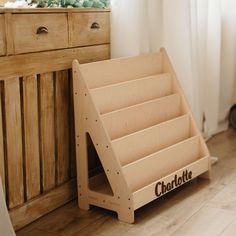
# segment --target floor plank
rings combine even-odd
[[[182,226],[174,233],[173,232],[172,236],[200,236],[198,235],[205,236],[219,236],[227,225],[228,225],[233,221],[236,216],[236,212],[233,211],[216,208],[209,207],[205,207],[200,210],[192,217]]]
[[[55,234],[49,233],[41,230],[35,229],[31,229],[33,230],[29,230],[25,231],[27,230],[18,233],[17,236],[22,236],[26,234],[29,236],[55,236]]]
[[[227,226],[223,232],[222,231],[221,236],[232,236],[236,235],[236,217],[231,224]]]
[[[207,203],[208,206],[215,207],[223,209],[236,211],[236,178],[235,178],[224,188],[212,199]]]

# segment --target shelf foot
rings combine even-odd
[[[212,165],[217,164],[219,160],[219,157],[210,157],[211,166]]]
[[[85,199],[79,199],[78,204],[80,209],[87,210],[91,209],[90,208],[90,205],[89,205],[87,200]]]
[[[130,210],[128,211],[122,211],[118,212],[118,219],[123,222],[132,224],[133,222],[134,224],[134,211]]]

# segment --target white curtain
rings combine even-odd
[[[160,20],[161,10],[161,0],[112,0],[111,3],[111,26],[112,24],[111,30],[112,52],[112,57],[116,57],[137,55],[142,53],[153,52],[158,51],[161,45],[161,33],[162,25]]]
[[[219,121],[223,121],[226,117],[226,115],[232,104],[236,103],[236,0],[222,0],[222,42],[221,65],[221,77],[220,88],[221,86],[220,95],[220,102]]]
[[[229,35],[223,35],[229,33],[229,27],[224,23],[226,10],[231,10],[231,17],[228,21],[236,20],[236,14],[233,12],[236,7],[228,6],[226,2],[233,4],[234,0],[147,0],[112,0],[111,4],[112,12],[112,57],[117,57],[135,55],[143,53],[157,51],[162,46],[166,48],[171,59],[179,79],[184,89],[189,101],[199,127],[207,137],[219,131],[223,128],[227,127],[227,117],[230,106],[233,104],[233,87],[235,88],[236,75],[233,63],[236,61],[231,61],[231,67],[228,71],[229,63],[229,58],[235,60],[236,57],[232,48],[236,48],[236,43],[229,44]],[[233,31],[236,33],[236,26]],[[231,26],[236,25],[231,22]],[[224,125],[219,125],[223,122]]]
[[[173,1],[169,0],[163,0],[163,46],[167,48],[177,73],[178,78],[181,82],[190,103],[199,127],[201,128],[206,136],[209,136],[218,130],[219,105],[220,83],[221,27],[220,0],[177,0]]]

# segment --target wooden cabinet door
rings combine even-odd
[[[12,18],[14,43],[15,52],[16,54],[23,53],[41,51],[59,49],[68,47],[68,28],[67,15],[64,13],[57,13],[55,14],[13,14]]]
[[[73,47],[76,46],[85,46],[92,45],[105,44],[110,43],[110,16],[109,12],[104,12],[100,13],[73,13],[72,15],[72,19],[71,26],[72,24],[71,37],[71,43]]]
[[[5,55],[6,48],[5,47],[5,29],[4,18],[3,14],[0,14],[0,56],[3,55]]]

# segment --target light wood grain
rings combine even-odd
[[[167,55],[167,51],[163,48],[160,49],[160,50],[163,56],[162,67],[163,73],[170,73],[173,79],[173,91],[182,94],[182,102],[183,108],[182,106],[183,112],[191,111],[191,109],[184,92],[183,88],[182,88],[180,83],[177,78],[175,71],[171,63],[169,56]],[[207,148],[206,144],[200,131],[197,126],[197,124],[192,113],[193,112],[190,112],[190,116],[192,124],[191,128],[193,133],[194,132],[197,133],[199,135],[201,142],[201,146],[204,150],[205,153],[209,156],[210,156],[210,154]],[[209,170],[209,171],[203,175],[202,174],[202,178],[210,178],[212,173],[211,172],[211,161],[209,157],[209,164],[208,162]]]
[[[154,153],[139,160],[131,163],[123,167],[123,172],[130,188],[133,192],[154,182],[178,170],[203,157],[200,153],[199,148],[199,137],[193,137],[183,141],[179,143],[162,150],[156,153]]]
[[[9,207],[10,208],[16,207],[24,202],[23,172],[23,164],[22,141],[22,129],[21,106],[20,87],[19,82],[19,78],[12,78],[11,80],[5,81],[4,85],[5,93],[5,105],[6,127],[6,132],[7,154],[7,159],[8,177],[7,181],[8,185],[8,189]]]
[[[176,231],[184,224],[193,216],[199,212],[202,208],[215,194],[223,189],[225,185],[229,183],[235,175],[235,169],[225,169],[220,167],[216,165],[213,167],[214,171],[213,172],[214,176],[212,181],[208,181],[200,179],[180,188],[178,192],[171,193],[167,196],[158,200],[162,202],[155,201],[148,206],[142,209],[140,213],[137,212],[138,218],[136,226],[130,228],[126,233],[128,235],[162,235],[160,236],[172,235]]]
[[[54,118],[55,114],[54,99],[54,90],[53,73],[48,73],[44,74],[40,74],[40,78],[39,92],[40,96],[40,127],[41,147],[41,151],[42,173],[42,185],[43,191],[51,190],[55,186],[56,182],[55,171],[55,131],[55,123]]]
[[[68,32],[67,15],[64,13],[60,13],[56,14],[42,14],[44,15],[36,14],[13,14],[12,18],[12,22],[15,54],[23,53],[50,50],[64,48],[68,48]],[[48,33],[37,34],[38,27],[47,27]]]
[[[210,207],[215,207],[228,210],[232,210],[236,211],[236,198],[235,194],[236,190],[236,179],[234,179],[220,192],[213,198],[209,201],[210,202],[206,205]]]
[[[80,63],[84,63],[102,60],[108,59],[110,56],[110,52],[109,45],[97,45],[99,46],[83,47],[81,48],[67,49],[56,51],[33,53],[23,55],[19,55],[8,57],[0,57],[0,70],[1,72],[0,77],[1,81],[13,76],[18,76],[44,73],[49,72],[61,70],[70,69],[71,67],[72,61],[76,58],[80,60]]]
[[[127,146],[138,145],[143,142],[148,144],[150,139],[143,135],[150,128],[153,132],[150,136],[154,136],[154,132],[160,136],[169,132],[169,142],[172,138],[172,129],[155,129],[158,124],[167,127],[171,119],[192,113],[187,105],[182,91],[177,84],[176,78],[169,83],[163,80],[161,90],[152,90],[155,85],[153,81],[149,84],[150,77],[157,74],[162,65],[165,55],[162,49],[160,53],[144,55],[130,58],[123,58],[84,65],[80,65],[76,59],[73,63],[73,80],[75,123],[77,147],[76,151],[77,161],[79,204],[80,208],[87,210],[93,205],[116,211],[121,222],[134,223],[134,211],[149,202],[186,182],[209,171],[209,154],[201,138],[191,115],[180,128],[175,130],[181,134],[186,124],[185,137],[181,141],[152,152],[150,144],[147,156],[140,154],[139,158],[130,160],[128,155],[120,158],[118,148],[114,148],[113,145],[117,139],[123,140]],[[101,182],[99,176],[93,176],[93,185],[88,184],[92,182],[88,172],[89,157],[87,136],[90,136],[102,165],[108,181]],[[145,97],[144,101],[140,100],[137,104],[128,106],[129,102],[133,102],[133,96],[126,97],[131,87],[135,89],[136,97]],[[109,97],[114,96],[121,97],[125,95],[125,105],[117,108],[111,106],[117,103]],[[128,137],[141,133],[140,142],[128,143]],[[101,112],[104,108],[100,105],[104,100],[111,101],[107,113]],[[148,100],[149,91],[154,95],[154,99]],[[100,91],[100,95],[94,96],[93,91]],[[147,84],[148,89],[143,92],[142,88]],[[158,97],[159,92],[164,90],[163,96]],[[109,92],[111,88],[116,88],[115,93]],[[167,185],[167,191],[163,188],[163,183]],[[141,78],[143,85],[136,82]],[[191,177],[184,178],[185,172]],[[165,62],[171,67],[170,60]],[[130,83],[138,86],[126,86]],[[158,192],[160,183],[162,192]],[[165,92],[170,93],[167,97]],[[122,168],[120,160],[124,166]]]
[[[4,15],[0,14],[0,56],[5,54],[6,52],[6,48],[5,33],[5,28]]]
[[[182,226],[176,232],[171,235],[176,236],[189,236],[189,235],[193,236],[204,235],[202,236],[216,235],[220,235],[220,234],[229,223],[230,222],[236,217],[236,212],[221,209],[205,207],[192,217]]]
[[[208,170],[208,157],[204,157],[197,160],[188,165],[185,165],[184,167],[177,170],[168,175],[162,175],[165,177],[158,179],[158,182],[162,182],[166,185],[172,181],[175,177],[176,176],[181,176],[182,173],[187,170],[192,172],[192,178],[195,178]],[[154,192],[156,185],[156,181],[153,182],[140,189],[135,192],[134,193],[134,209],[137,209],[153,200],[160,197],[161,196],[156,196],[155,191]],[[174,186],[171,190],[171,191],[177,188],[177,186]],[[191,181],[191,179],[190,179],[185,182]],[[176,163],[179,160],[175,160]],[[179,167],[182,164],[178,164]],[[164,170],[159,171],[162,172],[162,171]]]
[[[110,43],[110,15],[107,11],[102,13],[82,13],[80,14],[72,13],[71,18],[72,23],[71,36],[72,34],[71,41],[71,45],[74,46],[84,46],[88,45],[105,44]],[[97,23],[99,28],[95,29],[91,28],[93,23]]]
[[[80,69],[83,74],[86,78],[87,85],[91,89],[127,81],[145,77],[162,73],[162,53],[156,53],[154,54],[145,54],[140,56],[108,60],[106,61],[89,64],[80,65]],[[78,63],[82,63],[80,59]]]
[[[122,166],[142,158],[174,144],[190,137],[190,132],[189,128],[190,122],[188,115],[182,116],[163,123],[148,128],[112,141],[112,145],[114,150],[119,157],[120,162]]]
[[[234,219],[231,223],[227,225],[221,234],[221,236],[229,236],[236,235],[236,219]]]
[[[57,184],[61,184],[67,181],[70,177],[70,142],[69,144],[70,139],[69,137],[70,133],[69,126],[70,126],[69,113],[69,82],[68,71],[66,70],[64,71],[60,71],[56,72],[55,83],[55,87],[56,93],[55,91],[56,111],[56,136],[57,154],[57,158],[56,162],[57,168]]]
[[[83,79],[82,78],[78,79],[80,73],[77,61],[73,61],[73,85],[74,99],[75,121],[76,139],[77,175],[79,199],[79,205],[82,209],[89,210],[89,204],[96,205],[105,206],[109,209],[117,211],[120,219],[130,223],[134,221],[134,215],[132,209],[129,214],[127,214],[115,204],[111,203],[117,200],[119,195],[122,200],[122,206],[126,209],[133,207],[128,199],[133,197],[132,196],[122,175],[117,178],[117,173],[120,173],[120,166],[118,161],[114,154],[110,144],[110,139],[108,135],[104,130],[103,124],[96,110],[92,104],[91,97]],[[87,147],[86,132],[89,132],[92,140],[96,146],[97,153],[101,156],[102,153],[106,153],[109,158],[104,158],[102,162],[104,169],[109,170],[110,173],[107,177],[110,183],[112,183],[112,191],[118,195],[108,195],[94,192],[95,196],[92,194],[94,193],[88,189],[89,184],[88,161]],[[86,120],[86,114],[95,126],[96,127],[92,128],[95,132],[90,132],[89,124]],[[102,195],[103,201],[98,200]],[[78,158],[78,154],[84,157],[82,158]],[[87,201],[90,194],[89,198],[91,202]],[[83,109],[88,109],[87,112]]]
[[[91,91],[94,99],[101,114],[109,112],[126,107],[130,106],[150,100],[169,95],[172,93],[172,80],[169,74],[161,74],[159,75],[151,76],[116,84],[95,89]],[[106,98],[109,97],[109,99]]]
[[[38,117],[38,100],[37,77],[34,75],[26,77],[23,78],[23,105],[24,111],[23,109],[24,119],[24,133],[25,155],[25,160],[26,182],[26,196],[28,200],[40,194],[40,169],[39,146],[39,133],[38,126],[39,128]]]
[[[181,110],[181,100],[179,94],[172,95],[156,99],[129,107],[118,110],[113,112],[107,113],[101,116],[104,123],[106,129],[112,140],[116,139],[121,137],[155,125],[168,120],[176,117],[182,115]]]

